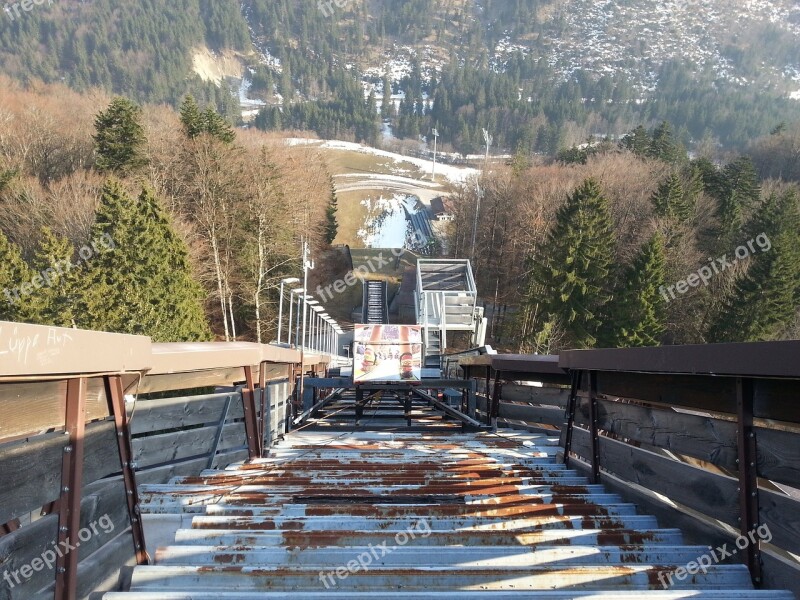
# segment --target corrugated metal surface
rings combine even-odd
[[[716,565],[662,588],[670,573],[709,551],[706,547],[683,545],[680,531],[660,528],[653,517],[637,514],[636,508],[556,462],[557,439],[516,432],[466,434],[451,425],[448,430],[434,414],[426,414],[416,424],[437,421],[437,430],[404,432],[405,419],[383,419],[375,432],[370,418],[357,431],[318,430],[292,433],[262,460],[194,477],[175,478],[169,485],[142,486],[143,509],[149,513],[187,515],[192,527],[178,530],[174,544],[156,550],[156,565],[135,568],[131,592],[106,594],[107,600],[222,600],[266,598],[440,598],[654,598],[768,598],[789,600],[791,593],[753,591],[744,565]],[[337,426],[342,426],[343,411],[336,414]]]

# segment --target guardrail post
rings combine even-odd
[[[589,421],[590,431],[591,453],[592,483],[598,483],[600,478],[599,434],[597,425],[598,421],[597,382],[597,371],[588,371],[589,381]]]
[[[497,429],[497,421],[499,417],[499,411],[502,388],[501,374],[498,370],[495,374],[493,393],[492,391],[491,409],[489,411],[490,415],[490,419],[489,423],[493,428]]]
[[[58,543],[59,547],[70,548],[70,539],[75,540],[80,529],[80,510],[85,440],[86,400],[88,380],[85,378],[67,380],[65,432],[69,439],[68,444],[64,449],[62,461],[61,492],[59,500]],[[78,549],[75,547],[69,551],[59,554],[56,564],[55,600],[76,600],[77,594]]]
[[[138,566],[149,564],[149,558],[147,554],[143,524],[141,518],[135,472],[136,467],[133,461],[133,454],[130,428],[125,405],[123,386],[121,376],[104,377],[106,392],[114,419],[127,506],[131,525],[131,532]],[[213,454],[209,461],[213,462]],[[214,452],[217,448],[215,443]],[[224,418],[220,430],[224,422]]]
[[[245,429],[250,460],[261,457],[255,398],[253,371],[251,366],[245,366],[244,368],[246,383],[246,388],[242,390],[242,395]]]
[[[736,382],[737,414],[737,432],[739,488],[740,532],[745,538],[759,526],[759,506],[757,468],[757,451],[755,431],[753,421],[754,387],[752,379],[737,377]],[[745,551],[745,558],[754,586],[760,588],[762,581],[762,569],[759,542],[747,544]]]
[[[566,426],[564,446],[564,463],[568,468],[570,457],[575,414],[577,402],[578,391],[580,387],[583,371],[572,371],[571,376],[571,386],[570,395],[568,399],[566,410]]]

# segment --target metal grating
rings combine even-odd
[[[680,530],[660,528],[653,517],[637,514],[636,508],[557,462],[557,439],[522,432],[464,433],[454,428],[405,432],[402,418],[382,420],[382,430],[370,431],[373,417],[368,415],[358,428],[324,430],[325,420],[316,422],[316,430],[291,433],[263,459],[191,477],[177,477],[166,485],[141,486],[142,510],[154,514],[179,514],[191,520],[191,527],[178,530],[173,544],[157,549],[155,565],[135,567],[130,592],[106,593],[106,600],[247,600],[259,598],[402,598],[540,598],[544,599],[639,598],[764,598],[790,600],[790,592],[754,591],[745,565],[714,565],[663,590],[667,574],[708,552],[708,547],[684,545]],[[335,413],[340,427],[348,406]]]

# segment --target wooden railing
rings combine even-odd
[[[477,379],[483,393],[477,402],[486,422],[560,435],[566,462],[660,517],[662,526],[681,526],[690,541],[737,550],[730,558],[747,563],[756,586],[787,589],[800,593],[800,529],[800,342],[761,343],[563,352],[560,357],[480,356],[460,360],[466,376]],[[762,533],[756,543],[752,542],[756,530]],[[530,381],[541,381],[543,387],[531,386]]]
[[[289,426],[295,377],[302,372],[325,372],[324,360],[310,355],[301,369],[299,352],[254,344],[151,344],[149,338],[7,323],[0,324],[0,596],[7,600],[38,598],[72,599],[88,597],[90,593],[120,588],[127,567],[149,561],[139,507],[137,484],[166,482],[176,475],[195,475],[208,468],[222,468],[231,463],[262,455]],[[218,393],[191,396],[181,390],[214,387]],[[160,393],[169,392],[170,398],[148,399]]]

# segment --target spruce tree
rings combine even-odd
[[[48,227],[43,227],[41,233],[41,237],[32,262],[33,271],[44,275],[46,286],[38,293],[38,318],[40,323],[62,327],[74,327],[76,323],[75,311],[81,292],[82,264],[73,262],[75,249],[67,238],[57,235]]]
[[[33,274],[22,257],[19,247],[7,238],[0,229],[0,321],[36,322],[35,309],[31,302],[31,296],[34,291],[32,285]],[[30,286],[25,288],[28,293],[23,293],[23,286]]]
[[[99,113],[95,119],[95,126],[96,132],[93,138],[95,143],[96,165],[100,171],[110,172],[123,177],[135,172],[147,164],[144,154],[146,139],[143,127],[141,123],[141,108],[126,98],[119,97],[114,99],[106,110]]]
[[[602,341],[612,347],[634,347],[658,345],[660,337],[665,329],[665,301],[659,289],[664,285],[665,273],[664,240],[657,232],[643,247],[632,263],[624,272],[620,281],[621,289],[612,302],[609,310],[611,317],[604,328],[608,333],[608,338]]]
[[[193,96],[187,94],[182,103],[180,109],[180,117],[184,132],[188,138],[193,139],[203,132],[203,121],[200,110]]]
[[[586,348],[594,346],[605,316],[604,310],[610,298],[608,290],[608,278],[613,260],[615,243],[612,220],[609,213],[608,203],[596,181],[588,178],[566,201],[558,210],[555,223],[532,270],[532,289],[537,290],[538,297],[529,299],[532,304],[539,304],[545,316],[544,322],[558,322],[566,336],[566,343],[573,347]]]
[[[724,301],[718,317],[710,329],[708,339],[715,342],[748,341],[765,341],[778,338],[796,316],[800,299],[800,245],[797,240],[800,229],[800,216],[796,194],[789,192],[780,196],[774,195],[767,200],[759,216],[749,228],[749,233],[759,244],[759,252],[752,256],[746,273],[739,277],[730,293]]]
[[[681,157],[681,150],[672,133],[671,127],[667,121],[663,121],[659,126],[654,129],[649,147],[647,152],[648,156],[662,160],[669,163],[676,163]]]
[[[331,179],[331,192],[329,202],[326,208],[325,239],[328,244],[332,244],[337,236],[338,232],[337,214],[338,210],[338,201],[335,187]]]
[[[202,114],[203,131],[225,143],[230,144],[234,142],[236,137],[234,130],[228,121],[211,107],[209,106]]]
[[[686,222],[692,217],[693,207],[689,204],[689,200],[680,178],[675,172],[659,185],[651,198],[656,214],[661,217],[670,218],[674,218],[681,222]]]
[[[759,202],[760,194],[760,182],[752,162],[749,157],[742,156],[725,166],[719,176],[717,186],[714,192],[718,202],[718,214],[721,226],[721,237],[728,246],[736,241],[735,236],[740,230],[747,216]]]
[[[110,181],[105,186],[92,230],[92,239],[109,239],[114,249],[99,253],[92,259],[83,298],[82,315],[89,327],[102,330],[151,336],[156,341],[200,341],[210,339],[210,333],[204,314],[202,289],[192,277],[186,247],[174,231],[168,217],[151,191],[145,189],[135,203],[118,182]]]
[[[383,84],[383,91],[381,111],[381,118],[385,120],[394,117],[394,105],[392,97],[392,84],[388,72],[384,75]]]
[[[642,157],[647,155],[651,143],[650,136],[646,129],[641,124],[631,131],[631,132],[624,136],[621,142],[621,146],[629,150],[636,155]]]

